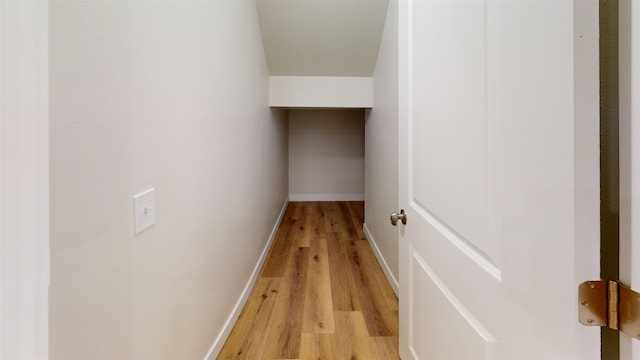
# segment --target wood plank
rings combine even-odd
[[[366,324],[362,313],[358,311],[353,312],[335,312],[336,332],[341,335],[335,337],[336,343],[336,347],[337,359],[376,359],[376,350],[372,341],[368,334]]]
[[[312,225],[310,233],[313,239],[326,239],[326,235],[327,233],[325,227],[325,216],[323,208],[322,203],[314,203],[310,210],[310,215],[312,219]]]
[[[334,359],[336,360],[340,359],[336,353],[336,343],[334,334],[314,334],[308,333],[306,334],[302,334],[300,360],[330,360]]]
[[[298,204],[300,211],[300,221],[292,234],[295,246],[300,247],[309,247],[309,242],[311,238],[311,233],[313,225],[313,220],[309,213],[309,210],[313,203],[307,202],[302,202]]]
[[[357,223],[364,223],[365,208],[364,207],[364,201],[355,201],[353,202],[349,202],[347,203],[351,211],[352,215],[352,216]]]
[[[385,326],[386,331],[378,331],[376,323],[377,319],[373,320],[367,316],[367,321],[371,333],[375,335],[390,336],[397,336],[399,331],[398,326],[398,300],[380,266],[368,242],[355,242],[355,247],[358,253],[361,264],[361,269],[366,269],[369,271],[363,271],[364,282],[369,290],[371,303],[380,317]]]
[[[258,359],[265,346],[266,338],[259,335],[268,330],[269,321],[273,311],[279,287],[281,283],[279,278],[261,278],[256,281],[256,284],[240,316],[230,334],[218,357],[223,360],[232,359]]]
[[[285,272],[282,285],[278,294],[274,308],[274,313],[279,315],[271,317],[268,331],[261,336],[269,335],[270,339],[264,350],[263,358],[272,359],[294,359],[299,358],[302,329],[302,321],[304,312],[305,290],[308,276],[309,254],[309,248],[300,247],[290,252],[290,257],[288,261],[288,266]]]
[[[303,333],[333,333],[335,330],[333,314],[332,294],[329,267],[329,257],[326,239],[317,239],[311,243],[309,256],[310,256],[304,308],[303,329]]]
[[[280,225],[273,244],[270,249],[269,254],[266,260],[260,276],[265,277],[282,277],[287,264],[287,260],[291,249],[294,248],[292,239],[292,230],[300,220],[299,213],[300,213],[300,209],[294,205],[289,204],[283,220]]]
[[[398,299],[380,265],[369,243],[356,242],[355,246],[359,253],[362,261],[362,267],[371,270],[365,273],[368,277],[372,286],[380,290],[380,297],[384,297],[384,306],[390,309],[398,310]]]
[[[359,239],[362,240],[366,240],[363,227],[364,223],[364,202],[347,202],[346,205],[348,209],[351,221]]]
[[[326,233],[335,233],[339,232],[339,225],[341,221],[341,216],[338,211],[337,202],[325,202],[321,203],[321,207],[324,214],[324,224]]]
[[[335,311],[352,311],[361,309],[360,301],[360,297],[356,289],[351,270],[352,268],[350,264],[349,256],[343,243],[337,234],[331,233],[328,237],[327,244],[329,255],[329,267],[331,282],[331,290],[333,307]]]
[[[338,223],[339,224],[338,231],[344,239],[355,240],[365,240],[364,235],[362,229],[362,223],[356,226],[351,216],[351,213],[347,202],[338,202],[338,207],[337,212],[340,219]]]
[[[362,231],[362,223],[356,226],[354,221],[351,216],[351,212],[349,208],[348,202],[332,202],[323,204],[323,209],[325,213],[325,229],[327,233],[333,233],[338,234],[338,237],[343,240],[366,240]],[[358,227],[360,231],[357,230]]]
[[[319,206],[321,206],[321,202],[313,201],[308,201],[304,202],[299,202],[300,205],[303,210],[302,211],[303,215],[315,215],[315,208]]]
[[[370,263],[366,258],[367,254],[360,252],[357,243],[368,244],[367,242],[361,242],[357,240],[342,241],[342,243],[345,247],[349,258],[350,272],[353,279],[355,292],[359,298],[360,308],[356,309],[363,312],[369,332],[373,336],[391,336],[395,335],[386,323],[385,318],[382,314],[391,309],[387,309],[380,306],[385,301],[379,301],[380,291],[376,283],[369,274],[370,270],[365,266]]]
[[[311,238],[311,233],[313,225],[313,220],[309,215],[303,214],[296,225],[292,230],[291,239],[295,247],[309,247],[310,242]]]
[[[392,337],[371,337],[377,353],[379,359],[384,360],[399,360],[398,339],[397,335]]]
[[[312,202],[305,202],[301,207],[302,213],[301,217],[303,222],[299,228],[295,229],[295,235],[298,247],[309,247],[311,242],[314,240],[326,237],[326,232],[324,226],[323,212],[322,212],[320,203]]]
[[[287,211],[284,217],[290,220],[295,220],[299,219],[302,215],[302,208],[304,203],[296,202],[290,202],[288,205]]]

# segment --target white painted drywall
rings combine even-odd
[[[315,0],[257,0],[262,33],[271,76],[372,76],[380,42],[388,0],[343,0],[337,1]]]
[[[256,266],[287,197],[287,133],[286,112],[268,108],[268,73],[260,36],[255,2],[238,0],[201,2],[54,1],[51,5],[50,23],[51,109],[51,244],[50,359],[203,359],[210,349],[214,359],[232,314]],[[153,186],[156,193],[156,224],[134,237],[132,196]]]
[[[366,140],[365,155],[365,233],[370,241],[386,274],[397,293],[398,287],[398,228],[391,225],[389,221],[390,212],[398,211],[398,62],[398,6],[397,1],[390,1],[387,17],[374,77],[374,108],[367,112],[365,127],[365,136]]]
[[[373,79],[369,77],[341,77],[319,76],[271,76],[269,88],[269,105],[275,107],[306,108],[371,108],[373,103]]]
[[[289,115],[289,197],[291,201],[323,201],[346,200],[363,200],[364,196],[364,110],[290,110]]]
[[[0,1],[0,100],[0,359],[46,359],[48,351],[48,296],[49,274],[49,210],[48,95],[48,1]]]

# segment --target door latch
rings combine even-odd
[[[397,223],[399,219],[405,226],[407,223],[407,218],[404,209],[401,209],[399,214],[394,212],[394,213],[391,214],[390,219],[391,223],[393,226],[397,226]]]

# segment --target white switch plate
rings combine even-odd
[[[151,188],[134,196],[134,212],[135,230],[135,234],[139,233],[151,226],[155,223],[155,216],[156,212],[155,203],[155,189]]]

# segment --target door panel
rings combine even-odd
[[[497,359],[497,342],[493,337],[449,290],[420,256],[417,252],[412,250],[412,262],[410,270],[415,301],[410,311],[414,313],[412,328],[412,334],[425,334],[423,340],[415,337],[410,341],[415,352],[415,357],[422,359],[437,359],[441,358],[462,359]],[[430,318],[435,314],[425,309],[438,309],[437,319]]]
[[[400,204],[407,212],[408,224],[400,229],[400,343],[402,359],[548,359],[599,358],[599,332],[583,328],[577,323],[576,290],[585,275],[597,277],[599,270],[598,255],[598,170],[597,1],[571,1],[417,0],[400,2]]]
[[[486,32],[487,9],[484,1],[471,2],[449,1],[430,1],[414,3],[414,12],[420,20],[415,22],[413,31],[424,36],[414,37],[413,60],[415,64],[430,64],[414,67],[414,78],[431,80],[427,82],[414,81],[412,92],[420,95],[412,109],[414,121],[409,125],[414,127],[411,154],[420,154],[414,157],[409,171],[413,173],[412,199],[425,210],[436,216],[442,225],[456,230],[457,236],[482,256],[497,262],[497,249],[488,220],[491,213],[489,181],[488,137],[488,98],[486,57],[489,53]],[[451,18],[463,17],[465,22],[451,22]],[[421,46],[425,41],[429,46]]]

